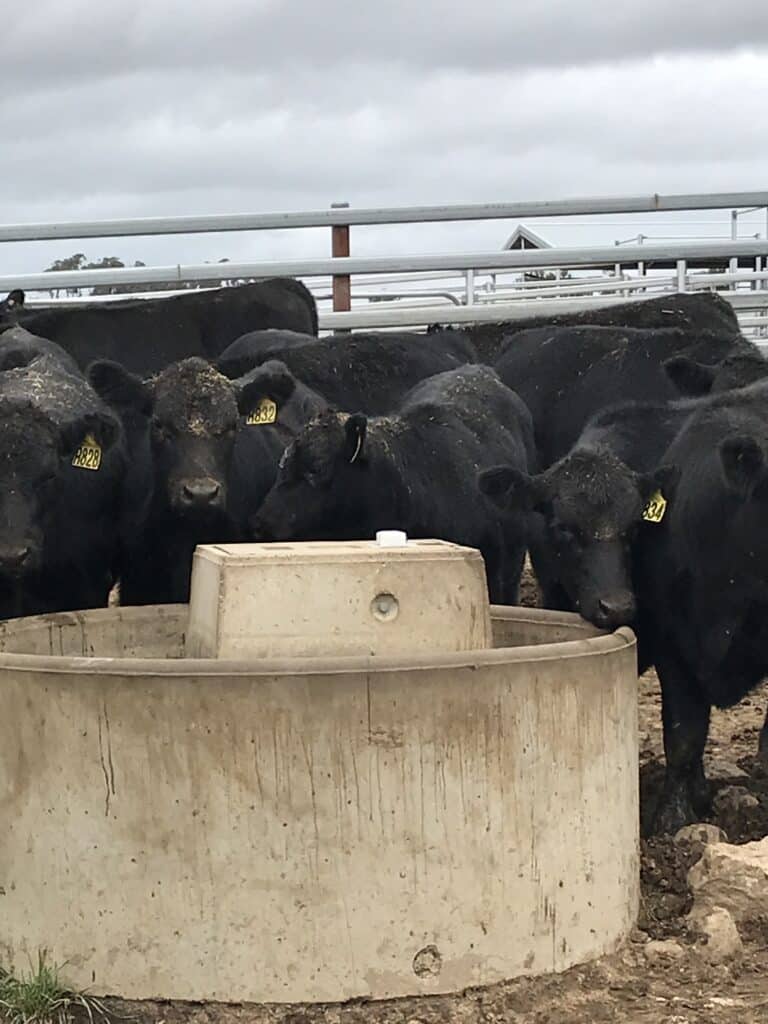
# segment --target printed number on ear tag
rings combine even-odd
[[[246,418],[246,424],[251,425],[267,425],[272,424],[276,421],[277,415],[277,406],[275,402],[267,397],[261,399],[257,406]]]
[[[77,450],[72,460],[73,467],[95,471],[100,468],[102,453],[101,447],[92,435],[88,433]]]
[[[667,506],[667,502],[660,491],[656,491],[650,498],[642,513],[642,520],[655,523],[660,523],[664,517]]]

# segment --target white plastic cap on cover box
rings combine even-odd
[[[407,533],[397,530],[383,530],[376,533],[376,542],[381,547],[400,547],[407,545]]]

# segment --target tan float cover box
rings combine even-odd
[[[186,656],[234,659],[399,654],[429,651],[433,653],[489,648],[492,644],[488,595],[483,559],[478,551],[438,540],[410,540],[402,547],[381,547],[374,541],[207,545],[196,548],[193,564]]]

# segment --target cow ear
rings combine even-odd
[[[680,467],[672,464],[665,464],[660,466],[653,472],[652,477],[654,490],[659,490],[664,497],[669,501],[674,498],[681,475]]]
[[[765,469],[765,458],[761,445],[748,434],[734,434],[725,439],[720,446],[720,460],[726,485],[735,495],[743,500],[750,497],[752,491]]]
[[[662,465],[652,472],[636,474],[637,482],[642,501],[646,502],[658,492],[668,501],[673,497],[680,477],[680,471],[678,467],[671,465]]]
[[[65,425],[60,431],[60,450],[63,455],[67,455],[77,450],[82,444],[86,437],[92,437],[104,451],[108,450],[113,446],[120,436],[120,425],[115,417],[106,412],[86,413]]]
[[[733,493],[743,499],[747,499],[764,470],[765,458],[762,448],[754,438],[748,435],[734,435],[721,442],[719,453],[725,483]]]
[[[20,289],[14,289],[9,293],[4,301],[4,303],[7,309],[20,309],[24,307],[25,301],[25,292]]]
[[[663,367],[668,377],[678,392],[684,396],[695,397],[710,394],[715,376],[715,368],[696,361],[684,355],[677,355],[663,362]]]
[[[286,366],[280,361],[268,361],[252,371],[235,383],[238,407],[241,414],[245,415],[250,412],[261,398],[268,397],[280,405],[288,401],[295,389],[296,383],[295,379]]]
[[[496,466],[480,472],[478,476],[478,485],[481,492],[495,505],[504,510],[510,510],[514,508],[533,508],[540,502],[542,495],[537,479],[511,466]]]
[[[154,404],[154,396],[151,386],[142,381],[139,377],[129,372],[119,363],[107,360],[96,360],[89,365],[86,372],[86,377],[93,390],[109,405],[119,410],[129,409],[149,416]]]
[[[345,434],[344,453],[345,461],[351,464],[356,462],[361,457],[367,430],[367,417],[360,413],[349,415],[345,425]]]

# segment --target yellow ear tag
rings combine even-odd
[[[659,489],[651,495],[651,496],[642,513],[642,519],[648,522],[659,524],[664,517],[667,506],[667,502]]]
[[[87,434],[80,446],[77,450],[72,460],[73,467],[95,471],[100,468],[102,453],[102,448],[91,434]]]
[[[263,397],[256,407],[246,418],[246,424],[251,425],[267,425],[272,424],[276,421],[277,415],[277,405],[271,398]]]

